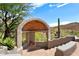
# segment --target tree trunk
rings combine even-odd
[[[9,29],[7,24],[7,20],[5,18],[4,24],[5,22],[5,29],[4,36],[4,40],[6,37],[10,37],[10,29]]]
[[[6,10],[5,12],[5,19],[3,19],[4,25],[5,23],[5,28],[4,37],[2,38],[6,39],[5,38],[10,36],[10,33],[7,22],[7,16],[8,12]]]
[[[8,37],[10,37],[10,33],[9,29],[6,29],[4,33],[4,39]]]

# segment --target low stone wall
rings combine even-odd
[[[36,42],[36,47],[40,48],[44,48],[48,47],[48,43],[46,42]]]
[[[75,37],[68,37],[64,38],[59,38],[51,41],[45,42],[36,42],[34,47],[32,46],[29,50],[39,49],[42,48],[47,49],[48,48],[52,48],[66,43],[70,41],[74,41],[75,39]]]
[[[71,41],[67,43],[57,47],[56,49],[55,56],[69,56],[70,55],[75,51],[76,47],[76,42],[72,41]]]
[[[58,46],[66,43],[70,41],[74,41],[75,39],[75,37],[65,37],[67,38],[62,38],[56,39],[52,41],[49,41],[48,46],[50,48]]]
[[[48,48],[46,47],[51,48],[52,48],[66,43],[70,41],[74,41],[75,39],[75,37],[68,37],[64,38],[59,38],[51,41],[45,42],[36,42],[36,47],[39,48]]]

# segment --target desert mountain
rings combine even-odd
[[[79,22],[72,22],[74,23],[70,23],[65,25],[60,25],[60,28],[63,29],[74,30],[79,31]],[[53,28],[57,28],[57,26],[55,27],[51,27],[53,30]]]

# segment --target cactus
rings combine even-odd
[[[60,19],[58,17],[58,38],[60,38]]]

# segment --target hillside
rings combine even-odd
[[[72,30],[79,31],[79,23],[77,22],[72,22],[74,23],[70,23],[65,25],[61,25],[60,28],[63,29]],[[51,27],[53,30],[53,28],[57,28],[57,26],[55,27]]]
[[[60,28],[60,33],[61,37],[66,37],[68,35],[75,35],[79,37],[79,23],[77,22],[72,22],[74,23],[70,23],[65,25],[61,25]],[[51,27],[51,37],[52,39],[57,37],[56,31],[57,32],[58,31],[57,26],[55,27]]]

